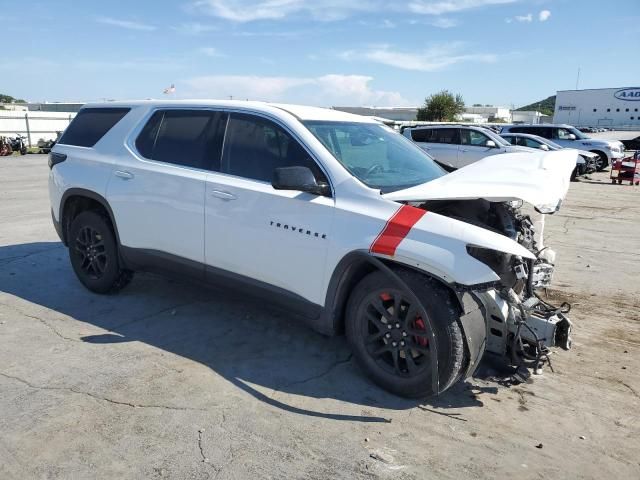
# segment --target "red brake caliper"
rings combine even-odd
[[[386,293],[381,293],[380,295],[380,299],[383,301],[388,301],[392,299],[392,296],[390,294]]]
[[[418,329],[419,330],[424,330],[426,333],[426,326],[424,321],[419,315],[414,322],[414,328]],[[428,339],[424,337],[414,336],[414,341],[419,345],[425,347],[428,345]]]

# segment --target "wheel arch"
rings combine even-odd
[[[120,239],[113,212],[105,198],[99,194],[93,191],[81,188],[70,188],[64,192],[60,204],[59,216],[63,243],[66,247],[68,243],[68,234],[71,222],[80,212],[88,210],[102,210],[108,217],[116,237],[118,246],[120,246]]]
[[[374,271],[385,269],[380,267],[380,263],[389,268],[398,267],[415,271],[434,279],[444,286],[450,293],[456,304],[463,308],[458,297],[450,284],[437,276],[424,270],[396,261],[376,256],[365,250],[357,250],[348,253],[339,262],[333,272],[328,286],[325,303],[325,313],[326,317],[323,323],[329,334],[340,334],[344,332],[346,306],[355,285],[368,274]]]

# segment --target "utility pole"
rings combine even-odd
[[[580,67],[578,67],[576,82],[576,86],[575,89],[578,90],[580,75]]]

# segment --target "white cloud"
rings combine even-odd
[[[429,15],[436,15],[449,14],[466,10],[495,5],[509,4],[517,2],[519,0],[438,0],[434,1],[430,0],[413,0],[408,6],[410,11],[414,13]]]
[[[215,25],[209,25],[196,22],[192,22],[190,23],[184,23],[171,27],[174,30],[180,33],[188,35],[198,35],[209,32],[214,31],[218,29]]]
[[[352,0],[346,2],[342,0],[205,0],[197,0],[192,4],[196,9],[214,16],[237,22],[249,22],[259,20],[277,20],[296,14],[310,14],[315,18],[321,20],[337,20],[345,18],[356,12],[364,12],[381,5],[381,0]]]
[[[542,10],[541,12],[540,10],[538,17],[540,22],[544,22],[548,20],[550,18],[551,14],[552,13],[548,10]]]
[[[529,13],[526,15],[515,16],[514,19],[519,22],[531,23],[533,19],[533,17],[531,13]]]
[[[430,23],[432,24],[431,25],[436,27],[445,29],[452,28],[458,25],[458,21],[450,18],[444,17],[440,17]]]
[[[198,52],[204,55],[211,57],[221,57],[223,56],[216,48],[212,47],[202,47],[198,49]]]
[[[157,30],[155,26],[134,21],[125,20],[112,18],[113,17],[98,17],[96,21],[103,24],[127,29],[131,30],[146,31],[150,31]]]
[[[260,20],[277,20],[297,15],[327,21],[344,19],[363,13],[367,14],[393,11],[402,13],[406,13],[407,9],[414,14],[429,15],[436,15],[449,14],[477,8],[514,3],[520,0],[410,0],[409,4],[401,2],[390,2],[383,0],[192,0],[191,6],[194,10],[217,17],[236,22],[248,22]]]
[[[463,49],[464,45],[459,43],[454,43],[446,45],[437,45],[418,52],[410,52],[394,50],[389,45],[380,45],[361,52],[351,50],[340,53],[338,56],[344,60],[350,60],[362,58],[375,62],[402,69],[427,72],[438,71],[459,63],[469,62],[492,63],[497,61],[497,55],[488,53],[464,53]]]
[[[412,104],[397,92],[372,89],[370,84],[373,78],[369,76],[329,74],[317,77],[283,77],[227,75],[216,75],[195,77],[184,81],[184,90],[188,96],[219,98],[227,98],[231,96],[239,99],[290,102],[328,106],[342,104],[358,105],[401,106]]]

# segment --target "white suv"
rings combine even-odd
[[[486,128],[460,125],[431,125],[427,126],[404,127],[401,132],[408,138],[412,139],[416,144],[430,155],[442,166],[449,171],[458,169],[492,155],[519,152],[527,152],[531,149],[511,145],[494,132]]]
[[[502,127],[501,133],[523,133],[535,135],[551,140],[562,147],[589,151],[598,155],[596,162],[596,167],[599,172],[607,167],[615,159],[623,158],[625,149],[623,144],[619,141],[598,139],[591,138],[571,125],[561,124],[540,124],[538,125],[506,125]]]
[[[570,321],[559,310],[538,299],[533,289],[548,285],[553,271],[553,254],[516,203],[527,201],[546,214],[556,211],[566,193],[576,158],[561,152],[505,155],[486,160],[489,168],[474,165],[448,175],[410,141],[376,121],[332,110],[252,102],[194,101],[168,102],[147,101],[88,105],[79,112],[51,153],[49,187],[54,226],[69,251],[71,264],[79,280],[91,291],[110,294],[127,285],[136,269],[170,272],[233,288],[281,304],[325,335],[345,331],[359,365],[376,383],[396,394],[413,397],[439,393],[473,372],[486,350],[520,363],[532,358],[537,367],[550,346],[569,346]]]

